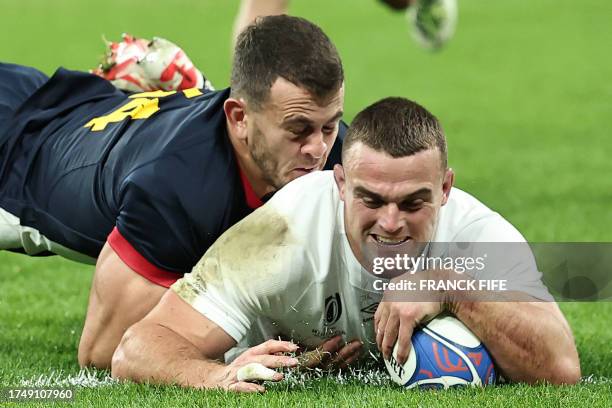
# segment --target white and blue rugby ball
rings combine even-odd
[[[454,317],[446,315],[435,318],[420,330],[415,330],[411,339],[412,345],[408,359],[404,365],[399,365],[396,359],[397,343],[390,359],[384,362],[393,381],[407,388],[424,388],[445,389],[452,387],[471,385],[476,386],[490,385],[496,383],[496,374],[492,358],[483,344],[463,323]]]

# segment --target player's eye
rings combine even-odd
[[[310,127],[303,127],[301,128],[295,128],[291,129],[291,133],[297,138],[304,138],[306,137],[312,132]]]
[[[415,212],[421,209],[424,205],[424,201],[420,199],[417,200],[409,201],[404,202],[400,204],[400,210],[402,211],[411,212]]]
[[[323,133],[328,135],[333,133],[336,129],[337,127],[335,123],[333,126],[326,126],[322,128]]]
[[[384,204],[382,200],[373,197],[363,196],[361,199],[364,205],[369,208],[374,209],[379,208]]]

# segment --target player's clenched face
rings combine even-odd
[[[310,93],[282,78],[278,78],[271,88],[269,97],[260,109],[248,112],[247,128],[250,154],[260,170],[265,181],[277,189],[298,177],[323,168],[333,144],[337,136],[339,123],[342,113],[344,94],[343,87],[324,101],[316,100]]]
[[[433,237],[440,209],[447,201],[453,181],[453,170],[442,170],[440,154],[437,149],[426,150],[407,157],[395,158],[367,147],[358,141],[345,155],[344,167],[336,165],[334,173],[344,205],[344,217],[345,227],[351,248],[359,261],[367,269],[373,253],[384,254],[391,257],[396,253],[409,253],[413,256],[418,255]]]

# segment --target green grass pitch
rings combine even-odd
[[[314,20],[330,35],[343,57],[346,74],[346,116],[349,121],[362,107],[384,96],[401,95],[417,100],[439,116],[448,135],[451,166],[456,170],[458,186],[470,192],[513,222],[530,241],[612,241],[611,131],[612,127],[612,24],[612,4],[597,0],[484,1],[460,0],[459,30],[450,45],[438,54],[419,49],[409,37],[405,19],[370,0],[292,0],[290,12]],[[433,406],[612,406],[612,303],[596,303],[567,303],[561,305],[574,331],[582,365],[583,383],[573,387],[529,386],[518,385],[439,392],[407,392],[388,383],[380,385],[364,384],[357,378],[340,380],[326,378],[288,387],[284,384],[275,385],[264,395],[240,395],[128,384],[106,384],[106,372],[81,373],[81,383],[98,385],[77,388],[77,406],[290,406]],[[186,0],[137,2],[61,0],[0,0],[0,60],[32,65],[50,74],[59,64],[74,69],[93,68],[103,50],[101,36],[116,40],[123,31],[144,37],[161,36],[179,43],[219,89],[227,85],[230,66],[230,34],[238,1]],[[62,384],[79,376],[76,354],[93,268],[54,258],[36,259],[0,252],[0,386],[13,386],[42,380]]]

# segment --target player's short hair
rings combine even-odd
[[[250,105],[257,109],[267,100],[270,89],[275,81],[279,77],[307,90],[318,100],[322,100],[336,93],[342,85],[344,78],[342,63],[337,50],[325,33],[319,27],[304,19],[285,15],[259,17],[238,36],[233,62],[231,79],[232,97],[243,97]]]
[[[423,107],[415,102],[399,97],[388,97],[369,106],[357,114],[347,131],[343,145],[342,154],[343,162],[348,151],[355,143],[360,142],[376,151],[384,152],[395,158],[409,156],[422,151],[436,148],[439,150],[443,169],[447,168],[447,145],[443,130],[437,118]]]

